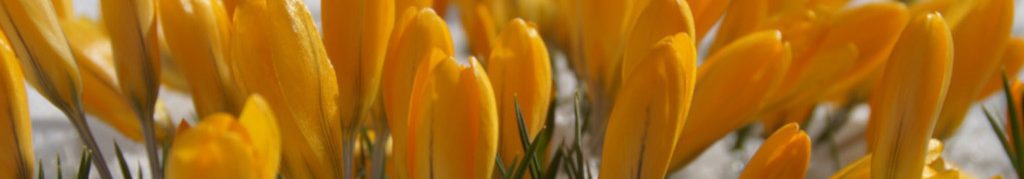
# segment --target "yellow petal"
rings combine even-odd
[[[636,61],[635,70],[624,77],[622,88],[618,94],[608,122],[607,134],[605,135],[600,173],[602,177],[617,178],[664,178],[668,172],[671,156],[686,119],[694,87],[696,54],[690,37],[685,32],[665,38],[652,47],[650,54],[642,59],[624,59],[628,61]]]
[[[255,178],[269,179],[270,178],[277,178],[278,169],[280,164],[281,154],[281,137],[273,111],[262,96],[258,95],[251,95],[247,101],[239,117],[239,121],[242,127],[248,132],[253,152],[252,160],[255,164],[251,170]]]
[[[310,14],[301,0],[245,0],[236,6],[233,24],[230,53],[233,74],[243,95],[259,94],[263,96],[273,110],[282,134],[283,176],[290,178],[340,178],[342,173],[336,169],[342,168],[340,150],[341,127],[337,110],[337,102],[338,91],[334,72]]]
[[[820,48],[828,48],[841,44],[851,44],[856,46],[858,54],[853,64],[840,71],[832,72],[832,84],[821,88],[809,87],[818,90],[826,88],[817,98],[811,100],[816,101],[822,101],[824,96],[837,96],[850,90],[856,85],[862,82],[875,71],[881,71],[889,55],[909,17],[906,8],[898,3],[873,3],[840,13],[836,23],[832,25],[832,31],[827,34]],[[818,84],[831,84],[826,81]],[[834,63],[826,60],[825,63]]]
[[[404,169],[417,178],[491,178],[498,145],[498,119],[493,90],[486,73],[475,59],[469,58],[469,66],[461,66],[451,57],[444,58],[442,53],[433,53],[436,60],[426,61],[419,66],[410,99],[409,127],[407,156],[412,162]]]
[[[941,154],[944,148],[942,142],[935,139],[929,139],[927,146],[927,151],[924,155],[926,156],[923,162],[927,165],[920,174],[920,178],[937,179],[960,178],[973,178],[953,167],[942,158]],[[853,179],[870,178],[872,167],[872,155],[870,153],[849,164],[829,178],[836,179],[844,179],[848,178]]]
[[[79,96],[81,96],[81,80],[79,76],[79,72],[73,57],[66,38],[57,21],[50,3],[46,1],[30,0],[3,0],[0,9],[0,25],[10,40],[12,48],[20,61],[26,80],[54,105],[66,113],[78,113]]]
[[[832,93],[842,93],[848,91],[884,63],[908,17],[905,7],[901,4],[893,2],[891,3],[874,3],[843,11],[836,15],[826,27],[826,32],[817,37],[811,37],[812,41],[819,41],[800,48],[794,48],[794,61],[781,88],[780,94],[776,95],[771,105],[775,108],[789,108],[797,106],[809,106],[823,100]]]
[[[251,171],[263,168],[256,168],[257,163],[251,137],[244,126],[240,125],[235,118],[230,115],[222,113],[217,113],[204,118],[202,122],[181,134],[176,138],[168,156],[166,167],[167,173],[166,178],[173,179],[202,178],[208,177],[213,178],[238,178],[243,179],[272,178],[274,177],[258,177],[260,173]]]
[[[944,139],[953,135],[962,122],[967,111],[981,91],[982,88],[993,74],[998,74],[1000,58],[1008,41],[1012,24],[1014,11],[1013,0],[985,0],[973,2],[978,3],[957,26],[951,28],[955,48],[954,57],[954,66],[947,97],[942,108],[939,121],[935,128],[934,138]]]
[[[972,12],[980,3],[976,3],[977,1],[947,0],[929,0],[925,1],[918,1],[911,4],[910,9],[911,14],[923,14],[933,12],[939,12],[943,17],[949,27],[954,28],[959,26],[960,22],[962,22],[966,16]]]
[[[398,18],[389,43],[388,52],[385,62],[381,89],[389,127],[393,133],[396,149],[404,149],[409,105],[409,98],[418,65],[431,59],[433,51],[438,51],[446,57],[454,53],[453,44],[445,22],[432,10],[428,8],[423,9],[410,7],[405,9],[403,14]],[[396,152],[396,157],[392,157],[397,166],[405,166],[405,152]],[[408,173],[398,173],[393,176],[400,178],[406,178]],[[407,172],[402,169],[396,172]]]
[[[839,171],[833,174],[830,178],[833,179],[857,179],[870,178],[871,172],[871,154],[869,154],[849,164]]]
[[[740,176],[741,179],[752,178],[804,178],[807,172],[810,159],[811,142],[806,133],[800,129],[796,123],[790,123],[774,132],[759,148],[752,158],[748,162]]]
[[[781,81],[790,62],[790,50],[789,45],[781,41],[782,37],[778,31],[771,30],[755,33],[741,39],[710,56],[699,68],[697,82],[690,115],[686,125],[683,129],[676,149],[673,156],[672,168],[677,169],[681,168],[693,160],[712,144],[732,131],[753,121],[764,103]]]
[[[229,23],[223,6],[219,0],[159,0],[160,16],[163,30],[167,43],[177,65],[183,70],[183,74],[191,89],[191,95],[197,114],[202,117],[216,112],[237,113],[240,103],[235,89],[228,70],[227,51],[228,31]]]
[[[114,70],[109,36],[100,24],[86,17],[76,16],[61,21],[62,29],[70,29],[65,31],[74,57],[80,72],[83,88],[82,102],[85,112],[93,115],[128,138],[137,142],[143,142],[143,136],[140,121],[135,113],[131,103],[121,92]],[[154,129],[158,140],[163,140],[167,130],[159,127]],[[154,112],[155,119],[161,119],[161,112]],[[161,102],[157,101],[158,107]]]
[[[23,75],[13,52],[7,38],[4,34],[0,34],[0,133],[4,133],[0,138],[0,151],[4,156],[0,163],[0,178],[32,178],[35,166],[34,161],[36,160],[33,149],[31,120],[29,116],[28,104],[23,79]]]
[[[1010,39],[1010,40],[1006,46],[1000,61],[1000,68],[1004,68],[1007,75],[1008,81],[1013,82],[1017,81],[1019,72],[1024,65],[1024,38],[1020,37],[1015,37]],[[975,100],[978,101],[983,100],[995,93],[1002,90],[1002,73],[998,72],[993,74],[983,88],[980,94]]]
[[[0,5],[0,27],[10,40],[10,44],[21,64],[26,81],[33,86],[49,101],[66,115],[75,127],[80,139],[88,148],[98,151],[99,147],[96,143],[89,128],[81,106],[82,84],[77,65],[69,47],[69,43],[59,25],[52,6],[51,2],[35,0],[1,0]],[[97,152],[93,160],[100,176],[108,178],[111,176],[102,153]]]
[[[409,8],[413,8],[418,9],[431,7],[433,3],[432,0],[395,0],[395,3],[396,15],[402,15],[403,11],[399,11]],[[442,14],[444,13],[443,11]]]
[[[465,33],[468,37],[468,41],[470,45],[471,55],[480,57],[484,57],[483,64],[488,64],[489,60],[485,59],[490,55],[492,47],[495,45],[495,39],[497,35],[497,28],[495,20],[492,13],[494,13],[485,3],[469,0],[464,0],[460,2],[460,13],[466,15],[460,15],[461,20]]]
[[[950,85],[950,74],[953,62],[952,38],[949,30],[941,16],[936,13],[924,14],[910,22],[894,48],[887,65],[881,86],[881,90],[877,92],[881,99],[876,105],[872,105],[872,110],[879,123],[876,136],[873,142],[874,159],[871,165],[873,178],[919,178],[924,167],[925,157],[932,129],[935,125],[942,102],[946,95],[946,87]]]
[[[127,0],[103,0],[101,4],[103,19],[111,36],[111,42],[116,70],[121,90],[132,102],[136,109],[139,116],[148,116],[152,115],[158,92],[160,80],[159,42],[157,38],[157,24],[154,1],[148,0],[131,1]]]
[[[624,79],[627,74],[631,74],[637,64],[640,63],[642,58],[647,57],[651,47],[664,37],[673,35],[677,33],[686,33],[689,37],[693,37],[694,31],[693,17],[688,6],[685,1],[669,0],[653,0],[644,10],[639,16],[635,24],[627,37],[624,51],[620,78]]]
[[[588,93],[597,101],[608,103],[614,96],[614,88],[615,79],[622,75],[619,73],[622,51],[626,38],[626,30],[631,29],[632,25],[627,23],[629,19],[627,9],[630,9],[631,1],[611,0],[597,0],[584,3],[577,3],[579,7],[580,32],[582,53],[582,62],[585,69],[577,69],[584,71],[582,77],[592,92]]]
[[[343,125],[351,127],[360,119],[367,118],[372,107],[379,94],[381,79],[381,74],[387,50],[387,43],[394,25],[395,13],[395,5],[393,1],[370,0],[347,0],[343,1],[323,1],[322,7],[323,16],[324,44],[336,73],[339,89],[339,111],[341,115]]]
[[[71,0],[51,0],[53,7],[58,19],[62,20],[70,18],[75,16],[72,5]]]
[[[730,2],[726,10],[727,14],[723,16],[714,40],[708,51],[711,53],[715,53],[720,49],[745,36],[750,33],[755,32],[768,14],[768,1],[737,1],[735,2]]]
[[[506,166],[511,166],[512,160],[525,157],[520,138],[513,99],[518,99],[529,138],[534,138],[540,131],[546,121],[549,105],[552,98],[552,73],[547,49],[536,28],[530,26],[521,19],[517,18],[507,23],[498,38],[487,65],[487,72],[493,85],[499,111],[499,117],[501,124],[501,144],[500,154]]]
[[[702,40],[711,28],[722,16],[728,6],[729,1],[715,0],[685,0],[692,10],[695,31],[695,35],[694,35],[696,42],[701,42]]]

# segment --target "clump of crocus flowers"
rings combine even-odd
[[[1008,121],[987,113],[1015,172],[1024,172],[1024,139],[1018,73],[1024,64],[1024,38],[1010,36],[1014,10],[1013,0],[918,0],[909,2],[875,1],[852,3],[848,0],[423,0],[322,0],[320,18],[313,17],[303,0],[100,0],[100,20],[76,15],[69,0],[0,0],[0,157],[0,178],[40,178],[48,174],[34,156],[26,89],[34,89],[68,117],[84,146],[78,177],[130,178],[664,178],[695,163],[702,153],[734,131],[759,123],[766,139],[736,175],[742,178],[804,178],[811,169],[812,140],[802,127],[821,105],[844,109],[864,103],[871,107],[869,122],[863,133],[868,153],[834,173],[833,178],[971,178],[942,156],[943,141],[955,135],[971,106],[997,92],[1006,91]],[[134,177],[118,146],[116,162],[108,162],[92,134],[89,123],[98,121],[111,126],[132,142],[145,143],[149,169],[136,169]],[[190,95],[195,111],[192,117],[172,119],[159,97],[160,88]],[[456,44],[464,44],[469,57],[460,60]],[[460,21],[462,32],[449,31],[451,21]],[[454,41],[452,33],[467,34],[466,42]],[[571,108],[570,115],[557,112],[560,107]],[[563,75],[580,82],[566,85]],[[442,16],[455,7],[458,16]]]

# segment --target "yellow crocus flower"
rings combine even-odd
[[[4,133],[0,138],[0,153],[4,157],[0,157],[0,178],[33,178],[35,158],[32,141],[32,130],[28,107],[27,96],[23,82],[24,78],[16,58],[5,34],[0,33],[0,133]]]
[[[322,1],[324,40],[324,45],[335,69],[340,93],[339,111],[342,116],[342,124],[346,126],[352,126],[360,119],[366,118],[379,94],[381,79],[381,71],[383,67],[389,39],[394,24],[395,14],[394,1],[366,0],[359,0],[355,1]]]
[[[685,166],[695,159],[707,148],[730,132],[744,125],[754,121],[755,117],[783,78],[789,64],[791,56],[789,45],[782,41],[782,36],[778,31],[772,30],[755,33],[734,42],[706,59],[704,63],[699,67],[691,112],[679,138],[677,147],[672,157],[672,169],[679,169]]]
[[[391,129],[396,151],[390,162],[398,166],[406,166],[406,157],[405,157],[407,130],[409,111],[409,101],[418,65],[432,59],[431,53],[441,53],[448,57],[454,54],[453,44],[446,24],[434,11],[428,8],[407,8],[401,17],[396,19],[396,23],[391,40],[389,42],[388,52],[385,62],[381,89],[389,127]],[[391,176],[398,178],[408,178],[410,173],[403,170],[397,170]]]
[[[931,139],[928,144],[926,153],[921,155],[925,155],[923,161],[926,165],[919,177],[929,179],[966,179],[973,178],[958,169],[951,164],[945,161],[944,157],[941,156],[943,149],[943,144],[939,141],[935,139]],[[870,178],[872,170],[872,154],[868,154],[849,164],[845,167],[831,176],[832,179],[853,179]]]
[[[1014,11],[1013,0],[979,0],[971,2],[976,4],[957,26],[950,26],[953,36],[954,50],[954,65],[947,97],[942,108],[939,120],[935,127],[934,137],[944,139],[953,135],[962,122],[967,111],[975,100],[990,77],[999,72],[1000,57],[1005,49],[1004,47],[1009,41]]]
[[[805,132],[799,129],[798,123],[790,123],[776,130],[771,136],[767,138],[754,155],[748,162],[741,174],[739,179],[758,178],[770,178],[774,179],[797,178],[805,178],[809,166],[811,150],[811,143],[809,138]]]
[[[102,0],[101,5],[103,20],[110,35],[114,64],[122,94],[129,99],[136,115],[141,122],[146,149],[149,159],[149,165],[153,176],[162,176],[163,174],[158,152],[153,119],[154,109],[159,92],[161,68],[156,9],[155,0]]]
[[[684,1],[670,0],[652,0],[636,20],[631,29],[625,43],[621,65],[620,76],[615,78],[624,79],[626,75],[631,74],[636,65],[641,62],[643,58],[647,57],[653,44],[657,44],[663,37],[675,35],[677,33],[687,33],[691,40],[690,44],[695,44],[692,37],[695,32],[693,19],[689,7]]]
[[[81,104],[82,88],[82,82],[79,71],[65,35],[60,26],[51,2],[38,0],[1,0],[0,5],[0,28],[10,40],[10,44],[23,69],[25,79],[33,86],[50,102],[64,113],[75,127],[82,142],[90,149],[94,151],[99,151],[99,147],[96,143],[84,115]],[[101,152],[94,152],[93,160],[100,176],[109,178],[110,174],[104,158]]]
[[[281,157],[281,139],[273,110],[260,95],[252,95],[247,101],[238,119],[226,113],[216,113],[208,116],[198,124],[178,134],[169,153],[167,164],[167,178],[172,179],[205,178],[276,179]]]
[[[685,32],[664,38],[652,46],[647,56],[639,59],[623,59],[636,65],[625,75],[622,87],[617,97],[609,119],[607,133],[604,139],[600,173],[602,177],[617,178],[664,178],[668,172],[672,154],[679,139],[679,134],[685,123],[694,89],[696,52],[691,38]]]
[[[236,113],[239,107],[240,100],[228,70],[227,51],[230,24],[223,4],[218,0],[159,0],[160,18],[168,46],[178,67],[183,70],[183,74],[191,89],[191,94],[197,115],[204,116],[219,112],[230,113]]]
[[[283,176],[290,178],[341,178],[341,159],[340,150],[341,127],[337,103],[338,91],[334,73],[318,32],[312,19],[302,0],[247,0],[239,2],[235,10],[229,53],[232,73],[243,95],[259,94],[263,96],[274,110],[278,125],[281,129],[283,149]]]
[[[615,80],[622,75],[619,73],[622,53],[626,38],[626,30],[632,29],[631,24],[627,24],[628,10],[633,1],[611,0],[596,0],[576,3],[579,15],[577,20],[580,25],[576,31],[578,31],[580,44],[582,59],[576,62],[581,64],[581,77],[588,87],[590,98],[596,103],[596,107],[600,110],[607,110],[610,106],[611,100],[614,96]]]
[[[127,138],[139,142],[143,142],[143,132],[138,117],[134,112],[132,104],[121,92],[114,70],[109,37],[99,24],[85,17],[75,16],[60,20],[64,29],[70,29],[65,31],[73,55],[80,72],[83,88],[82,104],[86,112],[92,114],[102,121],[111,126]],[[165,129],[157,127],[155,131],[158,140],[163,139]],[[154,116],[161,117],[160,112],[155,112]]]
[[[946,95],[946,87],[950,85],[950,73],[953,66],[952,38],[949,30],[941,16],[935,12],[917,17],[909,23],[892,52],[878,91],[879,101],[872,106],[873,120],[877,120],[877,136],[872,140],[874,157],[872,164],[872,178],[919,178],[925,164],[924,159],[931,133]]]
[[[402,169],[411,174],[412,178],[488,178],[492,176],[498,145],[498,116],[493,89],[486,73],[475,59],[470,58],[468,66],[458,65],[454,58],[436,50],[431,55],[433,60],[425,61],[419,65],[410,97],[410,104],[408,128],[407,150],[397,152],[405,152],[409,162]]]
[[[512,166],[511,162],[524,156],[524,150],[521,143],[518,124],[515,111],[514,100],[518,100],[524,118],[525,128],[530,139],[534,138],[541,130],[547,118],[547,114],[552,95],[552,72],[547,49],[536,28],[528,24],[521,19],[516,18],[506,24],[498,38],[487,65],[487,72],[493,85],[499,111],[500,129],[500,154],[506,166]]]
[[[794,56],[793,63],[781,87],[779,94],[775,95],[770,105],[774,108],[768,111],[776,111],[791,108],[799,109],[803,106],[812,106],[830,96],[840,95],[847,92],[884,64],[889,54],[908,18],[908,14],[905,5],[893,2],[886,3],[873,3],[842,11],[830,18],[826,18],[823,24],[820,35],[807,38],[811,43],[794,46]],[[799,121],[785,121],[783,122],[768,122],[778,125],[766,126],[770,130],[786,123]]]
[[[459,0],[460,19],[465,33],[468,37],[468,42],[470,46],[471,55],[479,57],[483,57],[482,64],[487,65],[490,60],[486,59],[490,56],[491,50],[495,43],[498,29],[497,22],[505,22],[506,20],[494,17],[499,16],[501,12],[495,12],[496,9],[491,5],[501,1],[464,0]]]
[[[351,163],[355,152],[356,134],[356,128],[360,123],[370,121],[372,109],[378,102],[383,68],[389,40],[395,20],[395,2],[387,0],[328,0],[322,2],[322,20],[324,36],[324,46],[335,70],[339,93],[338,102],[341,121],[343,153],[346,171],[353,170]],[[347,172],[345,176],[352,176],[353,172]]]

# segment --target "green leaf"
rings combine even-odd
[[[59,179],[63,179],[62,172],[61,163],[61,159],[59,154],[58,153],[56,163],[57,167],[56,172],[57,170],[57,178]]]
[[[44,179],[45,177],[45,172],[43,167],[43,163],[42,160],[39,160],[38,165],[38,179]]]
[[[536,145],[532,145],[529,139],[525,124],[525,120],[521,111],[520,104],[519,104],[517,95],[514,95],[514,105],[521,143],[523,148],[526,153],[525,154],[524,164],[529,164],[531,178],[538,178],[540,171],[539,161],[534,160],[536,157],[535,150],[529,150],[536,147]]]
[[[995,118],[991,113],[990,109],[986,106],[983,106],[983,110],[987,120],[992,128],[994,133],[999,139],[1004,151],[1009,158],[1011,163],[1015,169],[1019,168],[1019,162],[1012,152],[1009,147],[1007,138],[1003,135],[1005,135]],[[1017,171],[1018,173],[1021,171]]]
[[[495,161],[496,165],[496,167],[502,179],[508,179],[509,177],[507,173],[506,169],[500,156],[497,156]]]
[[[81,179],[88,179],[89,177],[91,165],[91,161],[93,156],[93,152],[91,150],[87,149],[83,149],[78,171],[77,176],[76,178]]]
[[[124,158],[124,155],[121,149],[116,141],[114,141],[115,148],[116,154],[118,160],[122,175],[125,179],[131,179],[131,175],[130,170]]]
[[[137,161],[137,167],[138,165],[137,172],[138,170],[137,177],[139,179],[144,179],[143,176],[144,178],[141,162],[139,161]]]
[[[1024,144],[1022,144],[1022,139],[1024,139],[1024,133],[1020,133],[1022,132],[1019,125],[1020,119],[1017,118],[1018,115],[1016,111],[1017,107],[1013,100],[1012,94],[1012,90],[1009,83],[1005,69],[1003,69],[1001,74],[1004,91],[1009,117],[1010,126],[1013,146],[1015,150],[1014,154],[1024,154]],[[1024,169],[1020,166],[1016,166],[1016,171],[1024,171]],[[1014,155],[1014,159],[1020,162],[1019,155]]]
[[[564,154],[562,150],[556,150],[551,162],[548,166],[549,167],[545,170],[546,172],[545,176],[542,178],[549,179],[555,179],[557,176],[558,171],[558,167],[561,166],[561,162],[564,156]]]

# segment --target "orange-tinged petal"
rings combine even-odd
[[[443,53],[436,51],[433,56],[440,60],[430,60],[420,64],[410,100],[409,127],[408,153],[409,161],[415,161],[406,166],[405,170],[417,178],[491,178],[498,145],[498,115],[493,90],[486,73],[475,59],[469,58],[469,66],[460,66],[452,57],[444,57]]]
[[[672,169],[682,168],[697,157],[709,146],[735,129],[753,121],[764,103],[781,81],[789,64],[790,56],[790,49],[788,44],[784,43],[779,32],[774,30],[755,33],[741,39],[710,56],[699,68],[690,115],[681,133],[672,161]]]
[[[714,40],[708,51],[710,53],[714,53],[735,41],[757,30],[761,23],[765,22],[765,18],[769,13],[768,11],[769,1],[736,1],[734,2],[730,2],[726,10],[727,14],[723,16]]]
[[[203,116],[218,112],[237,113],[241,103],[228,69],[227,50],[229,21],[221,1],[215,0],[159,0],[160,15],[163,31],[167,43],[177,65],[183,72],[184,77],[191,89],[190,93],[198,115]]]
[[[686,0],[692,11],[694,23],[695,31],[694,35],[696,42],[701,42],[710,30],[713,25],[721,18],[729,4],[729,1],[715,0]]]
[[[474,56],[483,57],[482,63],[486,65],[490,61],[486,58],[490,57],[491,50],[495,43],[498,28],[495,21],[494,12],[486,3],[469,0],[460,1],[460,13],[466,15],[460,15],[461,20],[465,33],[468,37],[471,53]]]
[[[897,43],[887,64],[878,94],[881,100],[872,107],[873,119],[878,121],[876,137],[872,139],[874,158],[871,165],[873,178],[919,178],[924,167],[928,144],[946,93],[946,87],[950,85],[950,74],[953,62],[952,38],[949,30],[941,16],[936,13],[921,15],[910,22]]]
[[[340,151],[341,125],[337,111],[337,102],[338,92],[335,74],[314,23],[302,0],[246,0],[239,3],[235,10],[229,56],[231,60],[233,74],[243,95],[259,94],[263,96],[273,110],[282,135],[282,175],[291,178],[341,178],[341,158]]]
[[[632,24],[627,24],[629,17],[628,9],[632,8],[632,1],[610,0],[597,0],[579,4],[579,20],[581,25],[579,30],[581,34],[582,62],[585,69],[577,69],[584,71],[583,79],[593,92],[588,93],[598,102],[609,103],[614,95],[615,78],[621,76],[619,72],[621,61],[621,57],[628,30],[632,28]]]
[[[23,75],[16,58],[7,38],[4,34],[0,33],[0,134],[0,151],[3,155],[0,160],[0,178],[32,178],[34,172],[34,161],[36,160],[33,149],[31,120],[29,116],[28,102],[23,80]]]
[[[973,103],[990,77],[994,74],[998,74],[1000,58],[1010,37],[1010,32],[1013,19],[1013,0],[984,0],[973,2],[978,4],[972,8],[970,13],[966,15],[959,25],[951,27],[955,49],[953,70],[947,97],[942,108],[939,121],[935,128],[934,138],[944,139],[953,135],[962,122],[968,110]]]
[[[1013,82],[1017,81],[1021,68],[1024,67],[1024,38],[1020,37],[1015,37],[1010,39],[1010,40],[1006,46],[1000,61],[1000,68],[1004,69],[1007,75],[1008,81]],[[1002,73],[997,72],[991,77],[983,88],[981,94],[975,99],[978,101],[983,100],[995,93],[1002,90]]]
[[[344,128],[351,128],[360,120],[369,117],[370,109],[377,101],[380,89],[382,72],[388,45],[395,19],[395,2],[378,0],[347,0],[341,1],[334,0],[330,1],[322,1],[324,44],[336,73],[339,89],[339,110]]]
[[[622,88],[619,92],[609,119],[607,133],[604,138],[600,173],[602,177],[617,178],[664,178],[668,172],[671,157],[688,114],[694,87],[696,54],[692,44],[692,40],[685,32],[672,36],[667,36],[651,48],[647,56],[640,59],[624,59],[628,61],[636,61],[635,70],[625,75]],[[688,44],[690,45],[678,45],[678,43]]]
[[[499,112],[500,128],[500,154],[506,166],[512,166],[512,161],[525,155],[522,147],[516,115],[514,101],[518,100],[529,138],[534,138],[541,130],[547,118],[548,109],[552,96],[552,71],[546,46],[535,28],[530,26],[521,19],[517,18],[509,22],[498,38],[487,65],[487,72],[493,86]]]
[[[762,144],[754,155],[748,162],[740,176],[741,179],[752,178],[805,178],[810,160],[811,148],[811,143],[809,138],[805,132],[799,129],[799,126],[795,123],[790,123],[780,128],[776,131]]]

